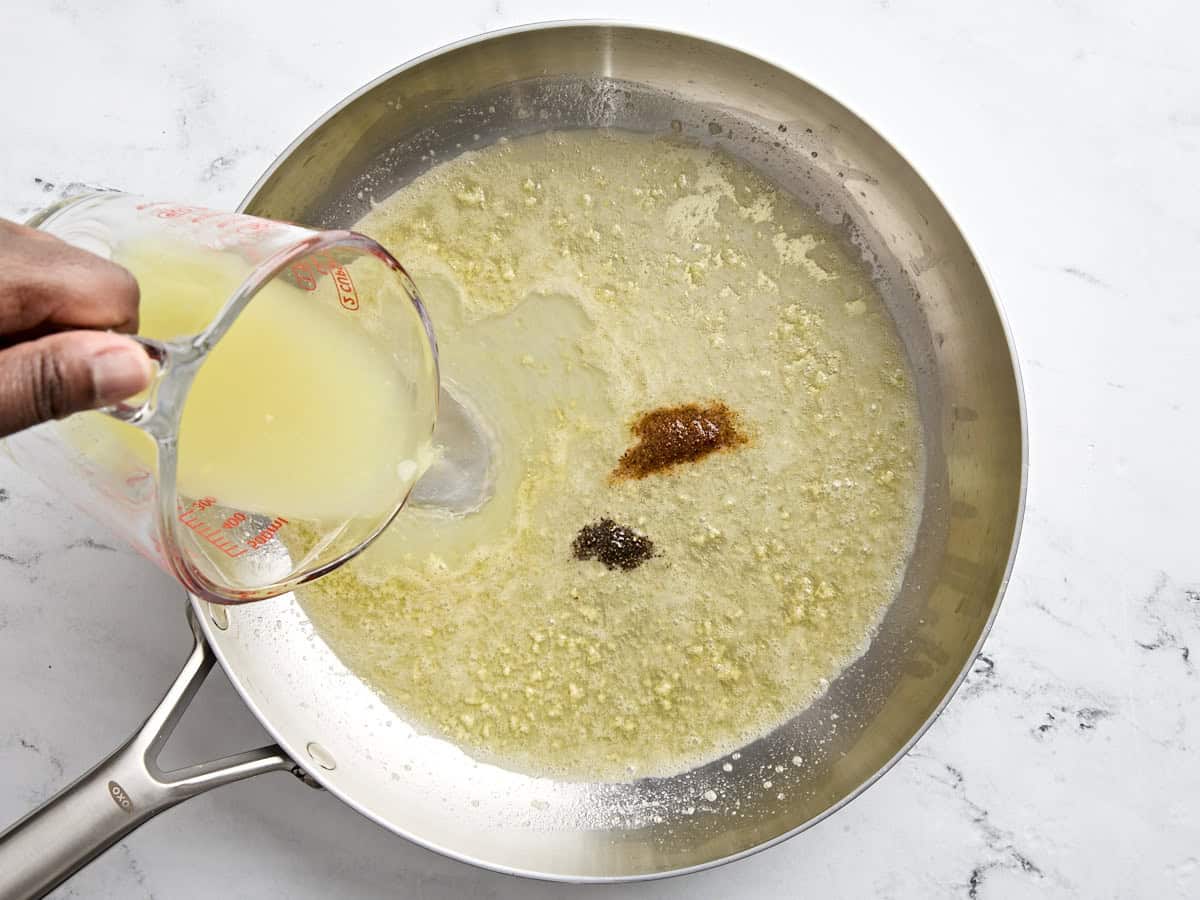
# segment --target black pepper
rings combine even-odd
[[[654,545],[651,539],[613,521],[607,517],[580,529],[572,544],[573,556],[579,560],[597,559],[610,569],[633,570],[654,555]]]

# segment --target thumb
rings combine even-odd
[[[155,367],[140,345],[124,336],[96,331],[71,331],[17,344],[0,352],[0,437],[50,419],[61,418],[72,413],[113,403],[136,394],[149,385]]]

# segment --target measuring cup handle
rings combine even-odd
[[[154,411],[159,383],[171,368],[177,354],[175,350],[165,343],[154,339],[131,334],[130,338],[142,346],[146,353],[157,366],[150,386],[139,395],[145,399],[138,403],[130,403],[126,401],[100,408],[99,411],[119,420],[137,425],[147,420]]]
[[[282,770],[302,773],[278,746],[272,745],[170,772],[161,771],[156,759],[216,659],[189,612],[195,644],[186,664],[164,697],[137,733],[123,746],[54,797],[0,834],[0,896],[8,900],[43,897],[146,820],[182,801],[213,788],[265,772]]]

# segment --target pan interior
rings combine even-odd
[[[719,761],[671,778],[589,784],[530,777],[478,762],[445,741],[417,733],[339,663],[290,596],[230,610],[223,630],[201,609],[202,619],[235,685],[288,751],[332,791],[385,826],[431,847],[492,868],[566,880],[643,877],[701,866],[749,851],[822,817],[871,781],[925,727],[969,665],[998,601],[1014,542],[1023,485],[1020,399],[1006,336],[990,292],[957,228],[918,176],[886,143],[852,114],[801,80],[734,50],[683,36],[632,28],[584,25],[518,30],[450,49],[387,76],[340,107],[295,144],[249,196],[245,211],[325,227],[346,227],[421,172],[472,147],[547,130],[612,127],[717,145],[807,204],[860,249],[901,336],[916,382],[927,454],[924,511],[905,580],[869,648],[817,701],[779,729],[744,748],[731,772]]]

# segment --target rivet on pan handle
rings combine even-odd
[[[0,896],[9,900],[42,897],[150,818],[182,801],[219,786],[269,771],[290,771],[302,778],[306,775],[276,744],[167,772],[158,767],[158,756],[216,660],[189,610],[189,621],[195,642],[189,658],[160,703],[133,737],[98,765],[0,835]]]

